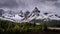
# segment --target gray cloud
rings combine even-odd
[[[31,9],[36,6],[42,11],[40,12],[53,12],[58,14],[59,12],[60,14],[60,9],[59,11],[60,7],[60,0],[28,0],[24,2],[27,4],[25,5],[29,5],[27,6]],[[23,3],[23,0],[22,1]]]
[[[18,6],[19,5],[15,2],[17,1],[11,0],[0,0],[0,7],[9,7],[10,8]]]
[[[18,8],[19,6],[23,7],[25,4],[23,2],[19,2],[19,5],[18,2],[15,0],[0,0],[0,8]]]
[[[37,6],[41,12],[53,12],[59,14],[60,12],[60,0],[0,0],[0,7],[5,7],[18,9],[16,8],[21,9],[26,10],[24,9],[30,10],[34,9],[35,6]]]

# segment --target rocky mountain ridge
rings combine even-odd
[[[36,20],[60,20],[60,16],[59,16],[56,14],[48,12],[42,13],[41,13],[40,9],[39,11],[37,7],[36,6],[32,12],[27,11],[23,12],[22,10],[18,13],[20,14],[12,14],[12,11],[11,11],[8,13],[4,13],[4,10],[1,9],[0,12],[1,12],[1,16],[0,14],[1,18],[0,19],[8,20],[17,22],[21,22],[25,21],[26,22],[30,22],[30,21],[35,19]]]

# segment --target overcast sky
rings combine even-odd
[[[8,7],[8,9],[21,10],[21,9],[24,10],[33,10],[35,8],[33,7],[38,7],[38,9],[42,12],[53,12],[59,14],[60,14],[60,0],[0,0],[0,8],[3,8],[7,9]]]

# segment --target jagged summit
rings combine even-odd
[[[24,21],[28,21],[28,22],[32,20],[42,20],[46,19],[55,20],[60,20],[60,16],[56,15],[58,14],[50,13],[51,12],[47,13],[49,12],[41,13],[41,12],[36,6],[32,12],[28,11],[23,12],[22,10],[17,14],[13,14],[15,15],[11,14],[12,12],[11,10],[10,13],[3,13],[5,14],[2,13],[0,15],[2,14],[2,15],[0,19],[2,19],[2,18],[7,20],[7,19],[18,22]],[[3,12],[5,11],[1,11],[0,9],[0,12]]]

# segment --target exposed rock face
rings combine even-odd
[[[44,15],[50,14],[48,13],[44,13]]]
[[[33,13],[37,14],[41,13],[40,12],[36,6],[35,9],[34,8]]]
[[[23,14],[22,9],[19,13],[22,15]]]
[[[55,15],[56,17],[60,18],[60,15],[59,17],[56,13]]]
[[[0,9],[0,15],[1,17],[4,13],[4,10],[2,9]]]
[[[24,14],[24,16],[25,18],[23,19],[28,19],[29,17],[30,12],[28,11],[27,10]]]
[[[35,14],[35,12],[39,12],[40,14],[40,12],[36,6],[33,11]]]
[[[22,11],[22,9],[19,13],[19,16],[22,17],[23,17],[23,13],[24,14]]]
[[[29,17],[39,16],[40,11],[39,11],[37,7],[35,7],[33,11],[29,14]]]
[[[39,16],[40,11],[39,11],[37,7],[35,7],[35,10],[34,8],[33,13],[37,16]]]

